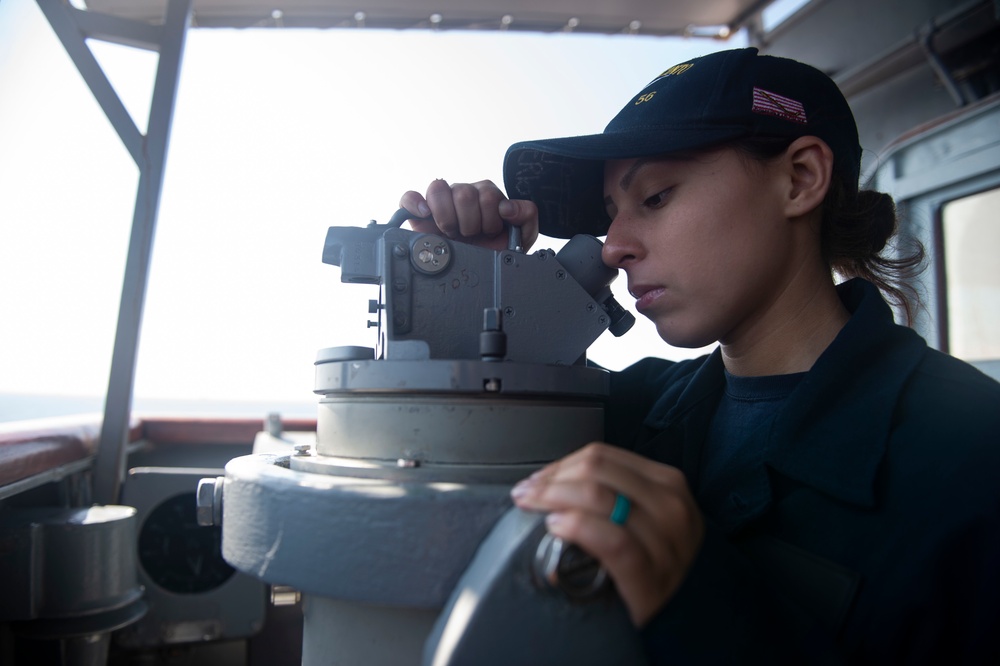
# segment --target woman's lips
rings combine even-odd
[[[650,308],[653,304],[665,291],[664,287],[642,286],[637,286],[629,290],[636,300],[636,309],[640,311]]]

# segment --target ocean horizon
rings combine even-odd
[[[202,400],[155,398],[135,398],[132,410],[133,414],[139,416],[238,417],[249,418],[258,417],[263,421],[269,413],[277,413],[290,418],[315,418],[317,413],[318,397],[316,401],[298,401],[276,400],[272,401]],[[104,408],[104,396],[51,395],[33,394],[0,393],[0,422],[6,422],[78,415],[102,415]]]

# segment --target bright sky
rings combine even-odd
[[[189,33],[170,147],[139,354],[135,396],[161,398],[312,401],[313,359],[319,348],[346,344],[374,346],[374,333],[365,327],[370,288],[340,284],[338,270],[319,261],[327,227],[387,221],[405,189],[421,189],[438,176],[452,182],[490,178],[500,183],[503,152],[516,140],[599,132],[625,101],[664,68],[698,54],[743,44],[628,37],[486,33],[195,29]],[[5,0],[0,3],[0,392],[103,395],[106,387],[137,176],[136,167],[32,0]],[[146,126],[156,55],[98,43],[94,49],[141,130]],[[615,369],[649,354],[681,359],[693,353],[666,347],[642,317],[635,330],[618,341],[607,334],[591,349],[591,357]],[[543,237],[535,249],[556,245]]]

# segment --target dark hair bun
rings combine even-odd
[[[909,248],[904,249],[897,238],[895,256],[882,254],[896,231],[898,222],[895,204],[890,195],[872,190],[862,190],[855,193],[835,178],[824,202],[823,214],[822,243],[824,255],[832,268],[843,277],[860,277],[877,285],[887,297],[889,302],[902,308],[909,322],[912,318],[920,300],[911,282],[923,267],[924,249],[914,239],[907,239]]]
[[[872,255],[881,253],[896,227],[896,211],[893,199],[887,194],[871,190],[863,190],[859,192],[857,202],[859,211],[863,211],[857,221],[867,226],[868,250]]]

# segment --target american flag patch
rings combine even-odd
[[[752,112],[780,117],[797,123],[806,124],[807,119],[804,107],[800,102],[759,88],[754,87],[753,92]]]

